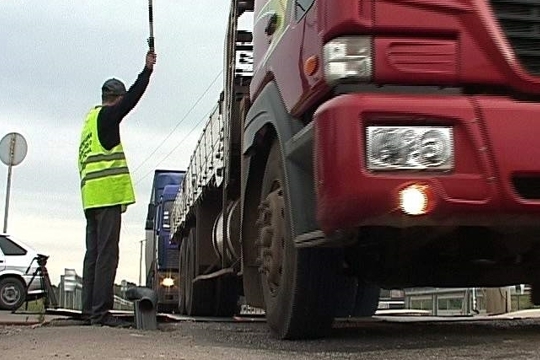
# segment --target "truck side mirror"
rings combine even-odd
[[[154,221],[152,220],[148,220],[147,218],[145,226],[145,230],[152,230],[154,225]]]
[[[152,203],[150,203],[149,205],[148,203],[148,208],[147,217],[145,225],[145,230],[152,230],[154,227],[155,207],[156,206]]]

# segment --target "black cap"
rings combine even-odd
[[[119,80],[114,78],[113,78],[106,80],[102,87],[102,95],[122,96],[126,93],[126,89],[125,86],[122,81]]]

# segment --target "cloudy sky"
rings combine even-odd
[[[89,108],[100,103],[100,87],[108,77],[121,78],[129,87],[143,68],[149,30],[148,19],[148,2],[144,0],[45,0],[1,0],[0,5],[0,36],[2,43],[0,54],[0,138],[11,132],[21,133],[28,141],[28,154],[24,161],[13,169],[8,225],[8,232],[42,252],[51,256],[48,267],[53,283],[57,284],[65,268],[74,268],[81,276],[84,251],[85,221],[81,206],[77,165],[77,153],[82,123]],[[186,167],[206,116],[218,98],[222,85],[222,55],[229,1],[223,0],[154,0],[154,32],[156,43],[157,63],[147,91],[137,106],[122,123],[121,133],[136,188],[137,204],[130,207],[124,216],[120,243],[121,251],[117,279],[138,282],[140,240],[144,238],[144,224],[153,170],[157,168],[182,169]],[[0,162],[0,214],[3,225],[8,168]]]

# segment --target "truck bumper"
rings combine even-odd
[[[379,94],[350,94],[339,96],[322,105],[314,115],[314,155],[317,204],[317,218],[321,229],[327,234],[340,230],[368,226],[392,226],[396,227],[461,225],[482,226],[540,226],[540,132],[540,104],[515,101],[507,97],[483,96],[411,96]],[[437,125],[451,126],[454,130],[454,143],[455,165],[452,172],[369,171],[366,166],[366,128],[370,125],[422,126]],[[434,195],[431,209],[426,215],[412,216],[404,214],[399,207],[398,193],[403,187],[415,183],[428,184]]]

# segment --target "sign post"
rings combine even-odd
[[[21,163],[27,155],[27,144],[25,138],[18,133],[12,132],[3,137],[0,143],[0,160],[8,166],[8,171],[5,206],[4,219],[3,232],[6,233],[7,231],[8,218],[10,194],[11,187],[12,167]]]

